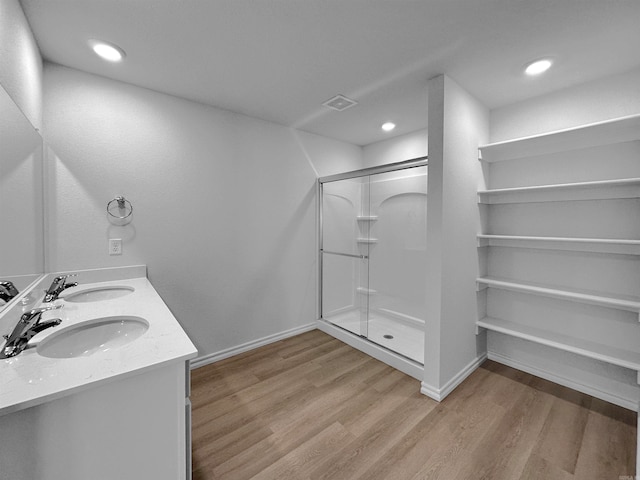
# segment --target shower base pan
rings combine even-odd
[[[317,320],[318,329],[371,356],[389,365],[418,380],[423,381],[424,366],[416,361],[394,351],[384,345],[393,345],[394,340],[402,340],[402,335],[396,337],[397,332],[389,330],[392,325],[385,325],[384,322],[370,322],[369,327],[369,333],[373,340],[371,340],[353,333],[344,327],[339,326],[324,319]],[[384,338],[384,334],[394,336],[393,339]],[[413,349],[417,352],[417,346],[413,345]],[[336,321],[335,317],[332,317],[332,322]],[[424,351],[421,356],[423,359]]]

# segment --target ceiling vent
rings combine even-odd
[[[328,107],[337,111],[342,111],[347,109],[359,103],[339,94],[335,96],[323,103],[324,106]]]

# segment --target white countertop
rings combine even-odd
[[[81,285],[66,290],[55,303],[65,304],[62,309],[45,312],[42,319],[59,318],[63,320],[59,326],[50,328],[36,335],[29,343],[29,347],[15,357],[0,360],[0,416],[72,394],[80,390],[129,376],[136,375],[170,362],[185,361],[197,356],[197,350],[146,277],[132,278],[94,283],[82,283],[83,276],[79,275],[76,279]],[[98,351],[90,355],[73,358],[50,358],[39,355],[36,349],[38,343],[61,329],[93,319],[113,316],[132,316],[144,318],[149,324],[148,330],[132,342],[107,351]],[[114,286],[118,285],[135,288],[132,293],[118,298],[84,303],[65,302],[64,298],[76,292],[104,286]],[[20,315],[10,311],[15,317],[16,323]]]

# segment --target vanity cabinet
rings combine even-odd
[[[58,301],[65,307],[54,311],[62,325],[34,335],[29,347],[15,357],[0,360],[0,480],[191,480],[190,441],[189,360],[197,355],[196,349],[146,277],[144,265],[77,272],[80,285],[64,292],[70,296],[94,291],[119,289],[128,291],[126,295],[77,303],[61,295]],[[129,341],[109,341],[91,328],[102,321],[132,317],[146,323],[147,331]],[[22,306],[15,305],[0,313],[0,334],[20,318]],[[69,349],[52,351],[42,348],[57,335],[79,343]],[[48,274],[33,291],[41,291],[59,274]],[[84,329],[85,335],[78,337],[62,335]]]
[[[190,469],[188,451],[190,432],[189,419],[186,414],[188,399],[185,395],[185,362],[178,362],[114,381],[36,406],[0,417],[0,480],[114,480],[137,480],[145,478],[157,480],[186,480]]]

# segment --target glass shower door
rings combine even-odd
[[[371,232],[376,241],[369,253],[369,277],[370,291],[375,293],[369,301],[368,339],[420,363],[424,363],[424,333],[426,314],[427,278],[426,274],[427,166],[392,172],[371,175],[369,183],[369,208],[373,219]]]
[[[324,320],[419,363],[424,363],[424,337],[426,314],[426,249],[427,165],[423,164],[395,170],[368,169],[321,181],[321,289],[321,315]]]
[[[369,249],[370,245],[369,224],[365,219],[369,217],[368,185],[368,177],[362,177],[329,182],[322,184],[322,292],[321,299],[322,317],[335,325],[361,336],[368,337],[369,289]]]

